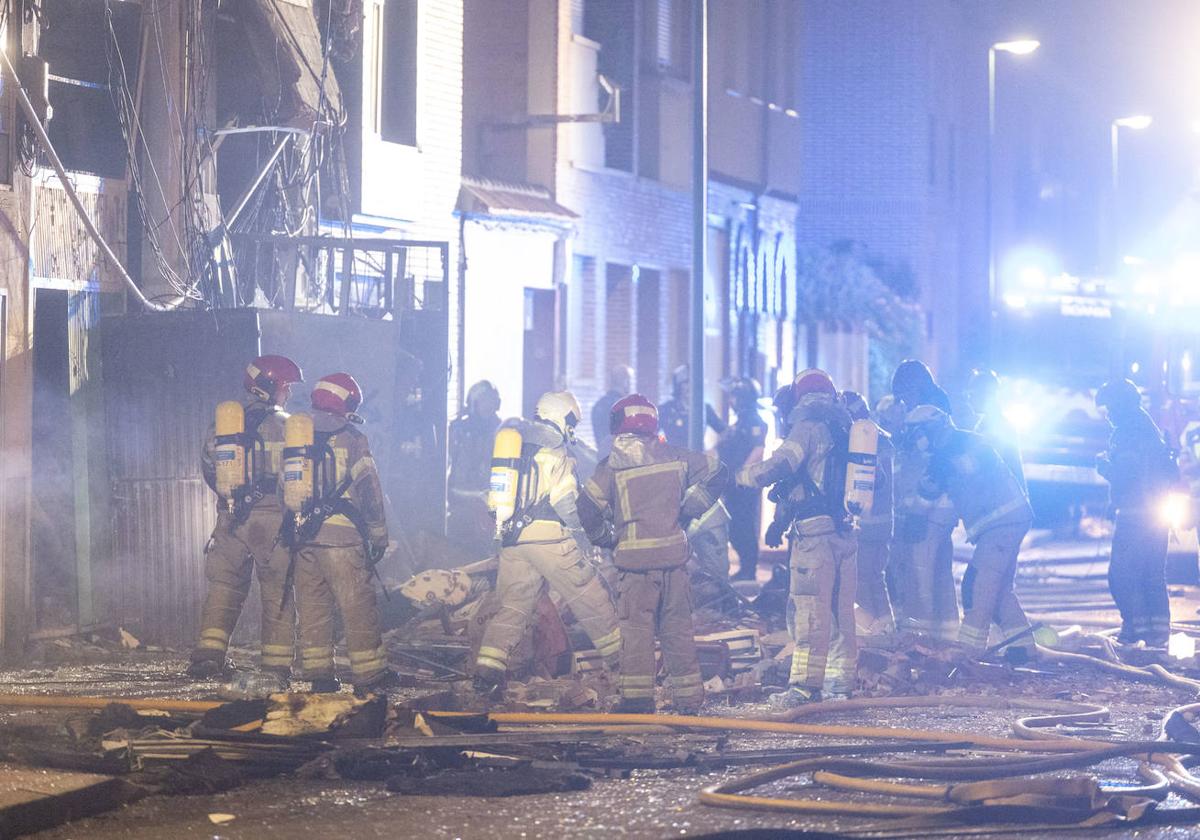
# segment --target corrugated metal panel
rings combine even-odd
[[[110,565],[97,575],[97,585],[110,618],[138,627],[147,639],[166,644],[186,645],[194,638],[204,591],[203,548],[215,522],[215,503],[200,474],[199,458],[215,403],[241,393],[241,374],[246,360],[257,353],[258,327],[255,312],[241,311],[222,314],[187,313],[128,316],[104,322],[103,343],[106,423],[113,494],[114,551]]]

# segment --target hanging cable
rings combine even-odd
[[[104,255],[110,262],[128,288],[142,305],[153,311],[170,311],[176,309],[184,300],[182,296],[165,304],[148,299],[120,261],[100,232],[81,201],[64,168],[15,71],[6,51],[0,49],[0,57],[3,61],[5,70],[13,80],[18,100],[29,124],[35,131],[67,195],[89,234]]]

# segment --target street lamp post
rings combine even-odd
[[[1114,252],[1114,260],[1119,260],[1121,254],[1119,210],[1120,202],[1119,186],[1120,182],[1119,169],[1119,145],[1120,129],[1124,128],[1133,131],[1139,131],[1148,128],[1154,119],[1147,115],[1132,115],[1115,119],[1110,123],[1111,184],[1112,230],[1112,240]]]
[[[993,239],[993,183],[993,149],[995,128],[996,88],[996,53],[1002,52],[1017,56],[1029,55],[1040,47],[1040,41],[1031,39],[1020,39],[993,43],[988,49],[988,128],[986,141],[985,180],[985,246],[988,263],[988,283],[989,329],[987,335],[991,334],[990,323],[995,314],[993,310],[996,300],[996,275]]]

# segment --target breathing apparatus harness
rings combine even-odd
[[[218,405],[217,428],[214,457],[217,479],[215,488],[222,499],[230,516],[229,528],[231,532],[245,523],[251,512],[264,498],[277,492],[278,479],[265,477],[263,466],[266,460],[265,442],[259,432],[260,425],[270,416],[283,412],[280,408],[270,403],[245,410],[237,401]],[[230,486],[233,481],[241,481],[235,486]]]
[[[336,457],[329,442],[347,426],[326,432],[313,432],[311,417],[297,415],[297,422],[288,424],[287,445],[283,451],[284,465],[283,471],[285,514],[275,544],[283,543],[289,550],[290,556],[287,578],[290,584],[294,571],[295,557],[298,550],[315,539],[328,519],[337,514],[346,517],[358,532],[371,574],[379,579],[377,565],[385,553],[371,543],[366,519],[347,494],[354,481],[350,472],[338,479]],[[381,581],[385,599],[391,599]],[[349,422],[357,422],[350,416]]]

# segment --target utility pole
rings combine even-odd
[[[693,208],[693,230],[690,304],[691,308],[689,384],[689,447],[698,451],[703,449],[705,422],[704,367],[704,295],[706,268],[707,197],[708,162],[707,155],[707,16],[708,0],[696,0],[693,4],[693,145],[692,168]]]

